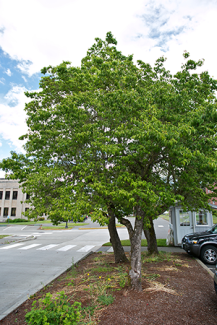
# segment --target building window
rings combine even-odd
[[[11,208],[11,216],[14,217],[16,216],[16,208]]]
[[[198,211],[200,212],[196,212],[196,225],[208,225],[208,221],[207,218],[208,220],[207,216],[207,212],[203,211]]]
[[[28,194],[26,194],[26,200],[29,200],[30,199],[30,195]]]
[[[3,215],[5,217],[7,217],[8,216],[9,208],[4,208]]]
[[[25,208],[25,212],[27,212],[29,209],[30,208]]]
[[[6,191],[5,194],[5,200],[9,200],[10,198],[10,191]]]
[[[0,217],[1,215],[1,206],[0,208]]]
[[[3,191],[0,191],[0,199],[2,199],[3,195]]]
[[[184,212],[183,210],[179,210],[180,224],[180,226],[190,226],[190,213],[188,212]]]
[[[18,195],[18,191],[13,191],[13,200],[17,200]]]

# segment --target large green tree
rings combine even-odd
[[[216,124],[217,118],[215,93],[216,83],[206,71],[200,74],[192,73],[203,62],[190,60],[188,53],[183,53],[186,61],[180,72],[173,76],[164,67],[164,58],[157,59],[154,68],[140,60],[134,65],[132,56],[125,56],[115,48],[117,43],[111,33],[107,33],[106,40],[97,39],[81,63],[81,67],[72,67],[68,61],[56,67],[47,67],[42,70],[45,76],[40,81],[41,92],[25,94],[33,100],[26,105],[28,132],[21,138],[26,140],[26,155],[18,155],[12,152],[12,158],[2,161],[1,166],[4,170],[13,172],[12,177],[19,178],[25,191],[31,195],[31,201],[34,208],[29,212],[32,217],[46,212],[54,222],[58,222],[60,217],[72,215],[74,219],[91,211],[93,220],[98,220],[101,224],[108,223],[111,240],[114,249],[116,262],[127,260],[115,227],[115,217],[127,227],[131,244],[131,266],[129,274],[132,287],[141,291],[141,235],[144,228],[149,244],[149,251],[157,251],[156,241],[152,220],[179,200],[186,209],[208,208],[208,197],[204,191],[205,186],[211,189],[216,179]],[[135,214],[135,227],[124,216],[131,213]]]

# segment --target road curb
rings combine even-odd
[[[38,237],[33,235],[31,236],[32,235],[26,237],[26,238],[15,241],[18,242],[24,242],[30,240],[34,240]]]
[[[213,279],[214,279],[214,274],[202,261],[197,258],[195,258],[198,263],[209,273],[209,276],[210,274]]]
[[[16,240],[12,241],[9,243],[3,243],[1,244],[0,242],[0,246],[8,245],[17,243],[22,242],[24,242],[30,240],[34,240],[38,237],[37,236],[31,235],[29,236],[25,236],[27,237]],[[8,237],[4,237],[8,239],[7,240],[11,239],[16,236],[6,236]]]

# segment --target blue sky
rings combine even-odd
[[[26,133],[27,129],[25,121],[26,117],[24,110],[26,99],[23,91],[38,90],[39,81],[41,76],[40,71],[44,66],[60,64],[63,60],[71,61],[77,67],[96,37],[104,38],[107,31],[112,31],[118,42],[118,49],[125,54],[134,54],[134,60],[140,59],[151,64],[158,58],[163,55],[167,57],[166,67],[174,73],[178,70],[183,62],[182,52],[188,50],[194,60],[205,58],[203,70],[207,70],[217,79],[216,49],[217,11],[217,0],[112,0],[108,1],[100,0],[0,0],[0,160],[9,157],[11,150],[22,152],[23,142],[17,139],[22,135]],[[0,170],[0,177],[4,177],[4,173]]]

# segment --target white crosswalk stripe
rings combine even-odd
[[[67,245],[58,249],[56,250],[59,251],[66,251],[76,246],[77,245]]]
[[[58,246],[58,244],[49,244],[51,245],[44,246],[40,248],[36,249],[39,250],[48,250],[56,246]]]
[[[38,251],[44,251],[49,250],[56,247],[56,246],[60,246],[62,244],[51,244],[37,248],[35,247],[37,247],[43,244],[36,244],[26,245],[26,243],[15,243],[17,244],[8,245],[0,248],[1,249],[11,249],[15,248],[16,249],[25,251],[36,248],[36,249]],[[78,245],[65,245],[55,250],[55,251],[60,252],[65,252],[77,246]],[[77,252],[87,252],[92,249],[96,245],[86,245],[77,250]],[[25,245],[24,247],[20,247],[18,246],[23,246],[21,245]]]
[[[86,252],[93,248],[95,246],[93,245],[87,245],[83,247],[76,252]]]
[[[27,250],[38,246],[42,244],[31,244],[33,245],[31,245],[26,246],[18,249],[22,250]]]
[[[25,244],[23,243],[18,243],[16,244],[10,245],[0,248],[1,249],[9,249],[14,248]]]

